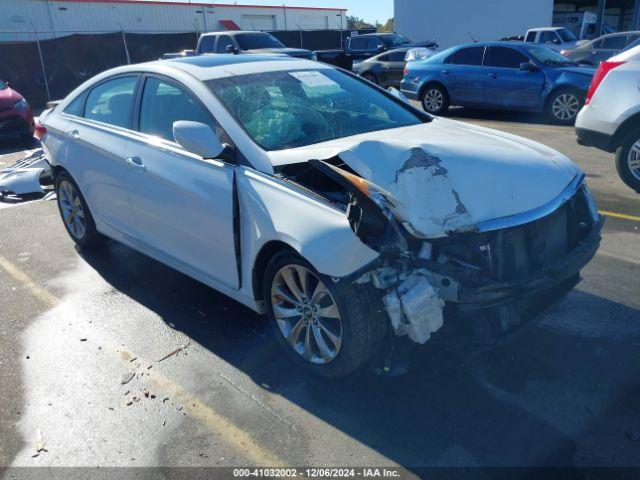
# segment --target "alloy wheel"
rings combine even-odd
[[[342,320],[335,300],[324,283],[312,272],[304,266],[291,264],[281,268],[274,277],[271,288],[271,303],[274,315],[280,332],[294,351],[308,361],[315,364],[328,364],[336,358],[342,345]]]
[[[59,184],[58,191],[58,200],[63,220],[66,227],[73,237],[80,240],[85,236],[86,228],[86,218],[81,199],[77,190],[73,184],[66,180],[62,180]]]
[[[572,93],[563,93],[555,98],[552,104],[552,114],[558,119],[564,121],[568,121],[574,118],[577,114],[580,108],[580,102],[577,96]]]
[[[442,94],[439,90],[435,89],[431,89],[426,92],[424,97],[423,104],[426,110],[430,112],[435,112],[439,111],[442,107],[444,103],[444,99]]]
[[[640,140],[637,140],[631,147],[628,154],[627,160],[630,173],[637,179],[640,180]]]

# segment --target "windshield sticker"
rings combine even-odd
[[[302,82],[305,85],[309,87],[318,87],[337,86],[338,84],[326,76],[321,73],[317,71],[304,71],[300,72],[290,72],[290,75]]]

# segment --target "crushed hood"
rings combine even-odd
[[[452,232],[473,230],[477,224],[531,211],[554,200],[581,171],[564,155],[535,142],[493,130],[444,119],[437,119],[429,123],[417,126],[373,133],[332,142],[309,150],[307,158],[328,158],[336,155],[362,177],[389,193],[395,204],[395,211],[412,233],[425,238],[435,238],[445,236]]]

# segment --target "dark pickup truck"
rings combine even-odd
[[[225,31],[202,34],[199,39],[197,44],[196,51],[188,50],[178,53],[169,53],[164,55],[164,59],[180,57],[215,53],[222,54],[280,54],[298,58],[311,59],[315,59],[315,54],[309,50],[292,48],[287,48],[276,38],[269,33],[256,31]]]
[[[344,49],[338,50],[320,50],[315,52],[318,61],[335,65],[348,70],[352,70],[354,62],[365,60],[386,51],[406,47],[413,48],[424,47],[434,49],[438,47],[437,43],[433,41],[413,42],[407,38],[399,34],[393,33],[375,33],[353,36],[346,40]]]

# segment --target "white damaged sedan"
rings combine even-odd
[[[602,223],[580,169],[562,154],[523,138],[424,114],[393,95],[350,74],[316,62],[273,56],[210,55],[127,66],[104,72],[73,91],[64,101],[41,116],[44,150],[53,169],[61,216],[72,239],[82,247],[98,246],[105,237],[117,240],[206,284],[269,317],[279,341],[293,359],[318,375],[341,377],[368,363],[386,342],[402,336],[416,343],[453,339],[469,348],[493,345],[536,321],[547,308],[564,297],[580,280],[579,272],[598,250]]]

